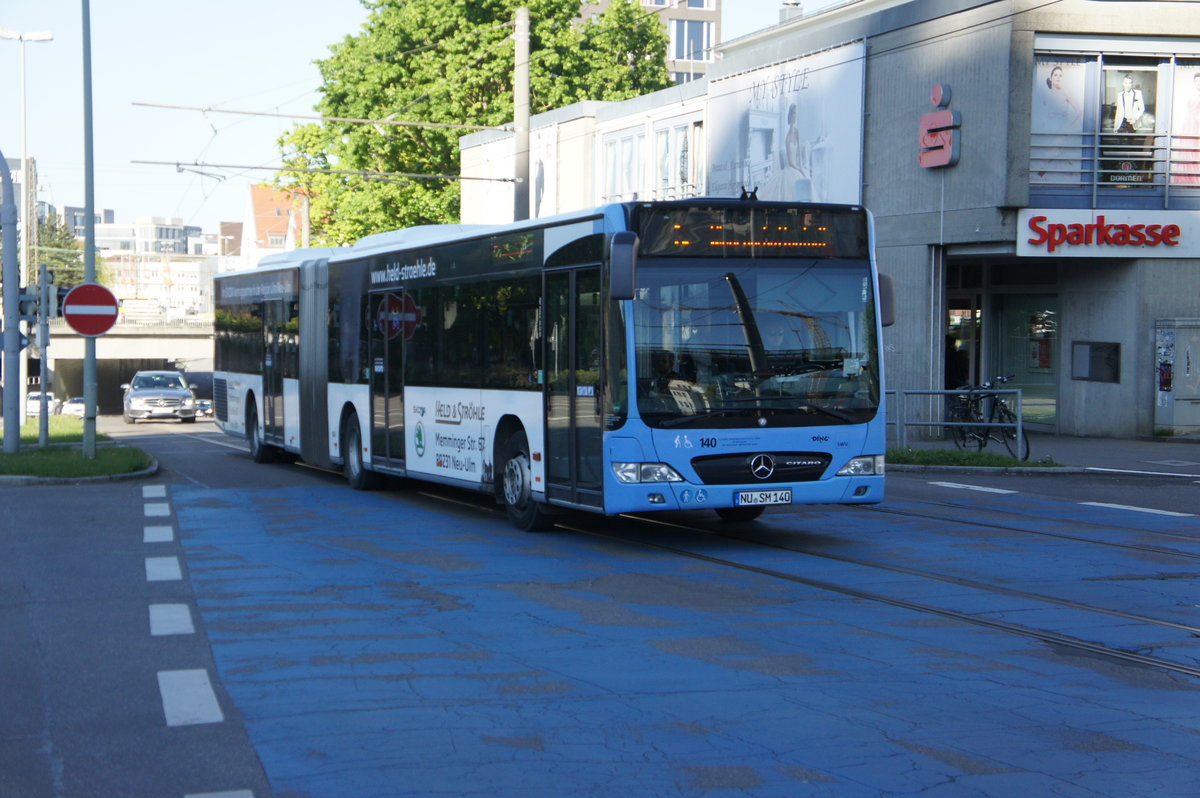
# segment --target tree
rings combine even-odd
[[[73,287],[84,282],[83,249],[77,241],[71,228],[61,221],[55,212],[51,211],[44,222],[39,225],[36,244],[29,279],[31,283],[36,281],[40,264],[45,263],[53,277],[53,284],[62,287]]]
[[[372,11],[361,32],[331,47],[332,56],[317,63],[324,78],[318,110],[325,116],[376,120],[389,119],[475,126],[496,126],[512,121],[512,83],[514,52],[511,23],[516,7],[529,7],[531,20],[531,112],[537,113],[584,100],[623,100],[672,85],[664,61],[668,37],[657,15],[645,12],[631,0],[615,0],[603,14],[582,21],[580,0],[361,0]],[[364,172],[360,175],[280,172],[275,183],[310,196],[313,240],[325,244],[349,243],[366,234],[419,224],[454,222],[459,218],[459,186],[456,180],[375,176],[384,173],[456,176],[459,172],[458,138],[470,128],[408,127],[339,122],[299,125],[279,141],[286,167]]]

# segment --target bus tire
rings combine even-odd
[[[762,515],[765,510],[764,506],[736,506],[738,507],[716,508],[715,513],[725,522],[737,523],[753,521]]]
[[[510,436],[504,450],[503,461],[503,497],[507,516],[511,523],[519,529],[526,531],[539,531],[549,529],[553,524],[552,516],[532,497],[532,483],[529,448],[527,437],[524,431],[519,430]]]
[[[246,427],[246,433],[251,459],[256,463],[262,464],[272,462],[273,458],[273,449],[259,438],[259,427],[256,408],[252,403],[247,412]]]
[[[355,490],[366,491],[378,489],[380,483],[379,475],[367,469],[363,459],[362,448],[362,437],[357,418],[349,417],[345,423],[342,439],[343,447],[343,472],[350,487]]]

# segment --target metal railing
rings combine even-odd
[[[898,448],[907,448],[909,444],[908,427],[923,427],[938,428],[941,433],[955,427],[987,428],[1002,427],[1015,427],[1019,450],[1024,448],[1024,434],[1022,402],[1022,389],[987,388],[970,391],[963,389],[939,390],[890,390],[885,392],[888,398],[887,428],[895,434],[888,436],[895,439]],[[990,395],[1015,394],[1015,401],[1009,404],[1016,417],[1015,423],[978,421],[951,421],[945,418],[947,402],[935,403],[926,401],[927,416],[941,415],[940,420],[911,420],[907,418],[909,396],[932,396],[955,397],[970,393],[976,393]],[[934,404],[942,405],[935,409]]]
[[[1031,134],[1030,155],[1030,186],[1085,188],[1094,191],[1118,187],[1134,187],[1155,188],[1167,194],[1174,190],[1194,197],[1200,186],[1200,137],[1175,135],[1167,133],[1123,133],[1103,132],[1081,133],[1047,133],[1035,132]]]

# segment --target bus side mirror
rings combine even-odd
[[[879,299],[879,313],[882,327],[892,326],[895,322],[895,306],[894,281],[890,276],[880,273],[878,277]]]
[[[623,231],[613,234],[610,244],[610,290],[612,300],[633,300],[635,291],[638,238],[634,232]]]

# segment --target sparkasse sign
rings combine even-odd
[[[1018,216],[1017,255],[1031,257],[1077,257],[1168,258],[1196,257],[1200,252],[1200,212],[1107,210],[1023,209]]]

